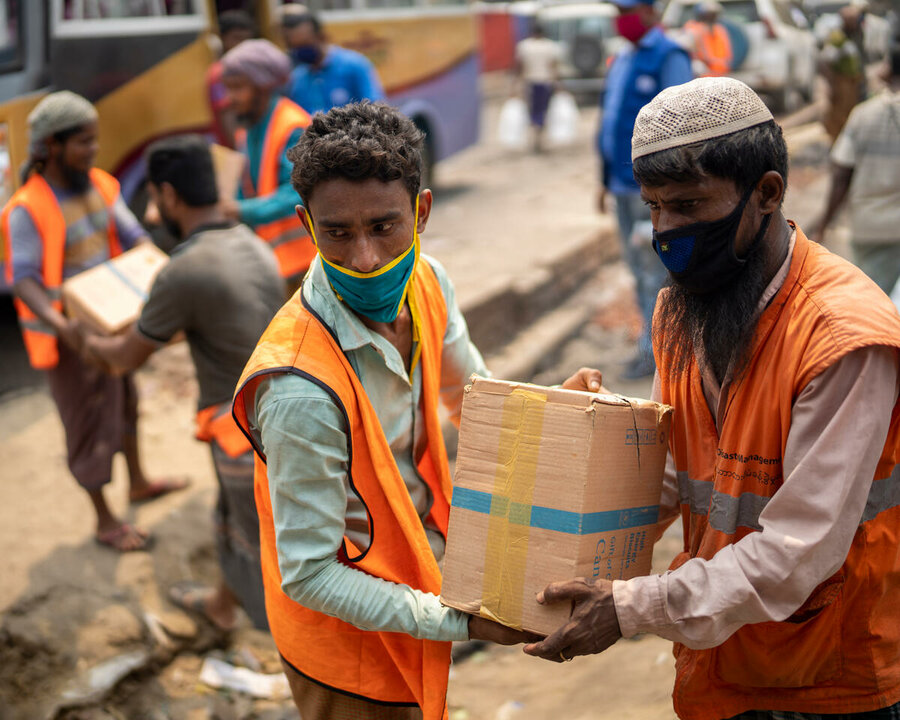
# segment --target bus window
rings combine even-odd
[[[110,19],[119,18],[154,17],[162,17],[193,14],[194,0],[65,0],[63,7],[63,19],[70,20]]]
[[[20,0],[0,0],[0,72],[7,72],[22,69],[21,19]]]
[[[52,35],[58,38],[90,37],[95,38],[102,36],[119,37],[154,34],[161,35],[174,32],[197,33],[205,30],[208,25],[204,0],[51,0],[53,9]]]
[[[369,0],[364,4],[368,8],[396,8],[411,7],[417,4],[414,0]]]
[[[206,13],[206,0],[49,0],[51,9],[49,79],[51,85],[76,92],[96,103],[117,89],[133,81],[181,51],[200,42],[209,25]],[[206,67],[195,68],[196,60],[189,63],[198,75],[201,95]],[[209,57],[208,47],[204,53],[199,51],[194,55]]]
[[[352,0],[310,0],[309,2],[305,2],[304,5],[314,12],[317,12],[331,10],[347,10],[355,7],[355,6]]]

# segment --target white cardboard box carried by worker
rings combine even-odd
[[[62,287],[62,297],[67,314],[85,324],[96,332],[107,335],[118,333],[136,322],[157,274],[168,261],[168,255],[151,243],[143,243],[116,257],[66,280]]]
[[[554,631],[568,619],[569,605],[540,606],[534,598],[548,583],[582,576],[625,579],[650,573],[672,408],[650,401],[473,377],[464,397],[442,585],[441,600],[446,605],[514,627],[545,635]]]

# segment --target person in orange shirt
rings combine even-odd
[[[702,71],[695,74],[702,77],[726,75],[730,71],[733,58],[730,36],[724,25],[718,22],[723,7],[715,0],[705,0],[697,6],[696,18],[685,23],[684,28],[693,40],[693,59],[702,64]]]
[[[680,517],[684,545],[666,573],[623,580],[584,578],[548,585],[538,601],[573,603],[569,621],[541,643],[525,647],[526,652],[555,661],[603,651],[620,638],[647,631],[675,642],[674,709],[682,720],[795,720],[900,718],[900,392],[900,316],[888,297],[861,270],[812,241],[782,213],[789,158],[782,131],[761,99],[747,86],[732,78],[703,78],[663,91],[638,114],[632,143],[633,171],[652,213],[654,247],[671,276],[658,301],[654,322],[654,350],[658,367],[652,398],[674,407],[668,466],[659,503],[659,533]],[[585,369],[566,382],[568,388],[600,389],[601,373]]]

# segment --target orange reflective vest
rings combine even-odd
[[[259,382],[266,374],[295,373],[324,388],[343,413],[349,433],[349,482],[368,510],[370,543],[367,549],[356,548],[346,536],[339,554],[340,561],[371,575],[437,595],[440,591],[441,574],[416,511],[370,400],[330,328],[307,306],[300,291],[278,313],[262,337],[239,382],[234,404],[235,419],[248,436],[247,407],[253,403]],[[378,703],[421,706],[425,720],[445,718],[451,643],[417,639],[401,633],[365,631],[297,604],[282,591],[264,452],[257,445],[255,492],[260,525],[262,567],[269,624],[279,652],[294,669],[318,683]],[[421,319],[420,335],[423,401],[427,448],[417,468],[435,498],[430,519],[446,535],[452,484],[438,414],[441,356],[447,317],[446,304],[436,276],[426,260],[418,262],[412,288]]]
[[[244,197],[266,196],[276,191],[279,186],[279,165],[286,152],[290,135],[298,128],[307,128],[311,121],[310,116],[299,106],[286,98],[281,98],[275,105],[268,125],[258,172],[255,183],[245,174]],[[278,261],[282,278],[294,277],[306,271],[316,254],[315,247],[293,209],[287,216],[253,228],[255,232],[272,246]],[[236,134],[237,146],[246,153],[246,130],[240,128]]]
[[[705,64],[709,71],[702,76],[724,76],[730,71],[733,56],[730,37],[727,30],[723,25],[716,23],[711,26],[703,22],[693,20],[685,23],[684,29],[690,33],[694,41],[694,56]]]
[[[41,239],[43,261],[42,276],[45,289],[56,311],[63,312],[61,293],[65,253],[66,223],[58,202],[52,190],[44,178],[38,173],[33,173],[25,183],[12,197],[4,208],[0,220],[6,240],[6,265],[7,281],[12,284],[14,261],[9,222],[12,211],[17,207],[24,207],[29,213]],[[25,303],[16,297],[15,304],[26,348],[31,365],[38,369],[52,369],[58,364],[58,345],[55,331],[37,317]],[[102,197],[109,213],[108,236],[110,257],[114,257],[121,253],[112,207],[120,193],[119,183],[113,176],[95,167],[90,172],[91,182]]]
[[[195,419],[195,439],[205,442],[215,441],[229,457],[234,458],[252,450],[251,444],[236,423],[231,412],[231,403],[223,403],[202,409],[198,412]]]
[[[782,288],[760,317],[746,374],[729,388],[726,414],[719,434],[705,400],[696,361],[680,375],[672,372],[671,358],[664,354],[666,327],[656,348],[663,402],[675,407],[670,445],[677,472],[684,533],[684,551],[673,561],[672,570],[693,558],[710,559],[720,550],[759,530],[758,516],[783,482],[782,458],[791,427],[792,404],[809,381],[854,350],[870,346],[900,347],[900,317],[888,298],[856,268],[808,240],[798,228],[790,270]],[[688,720],[720,720],[753,709],[821,713],[860,713],[888,706],[900,700],[900,473],[900,405],[896,405],[864,513],[843,566],[814,590],[802,606],[788,620],[745,625],[715,649],[693,650],[676,643],[676,679],[673,698],[678,717]]]

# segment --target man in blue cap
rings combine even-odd
[[[626,366],[623,377],[633,379],[652,375],[655,368],[650,337],[651,320],[658,292],[665,278],[665,269],[653,252],[650,242],[642,243],[635,235],[636,226],[650,220],[650,211],[641,200],[638,185],[633,176],[630,152],[633,127],[639,111],[664,88],[693,80],[689,56],[684,49],[663,32],[654,4],[645,0],[619,0],[615,3],[619,12],[616,22],[617,32],[631,43],[615,56],[608,72],[606,90],[602,102],[602,119],[597,141],[602,167],[602,184],[598,202],[600,211],[605,212],[608,193],[614,195],[624,257],[635,278],[637,295],[643,322],[638,354]]]

